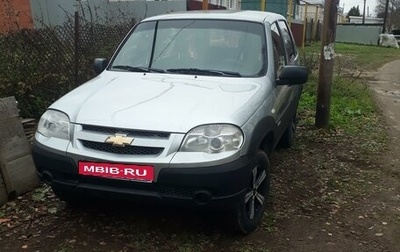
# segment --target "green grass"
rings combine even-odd
[[[332,90],[330,116],[330,128],[338,128],[345,129],[351,133],[356,133],[363,128],[365,121],[374,116],[377,111],[371,92],[363,81],[354,81],[336,75],[332,81]],[[309,125],[314,123],[317,98],[317,77],[313,74],[305,87],[300,101],[299,110],[303,123]]]
[[[388,48],[369,45],[365,45],[342,43],[335,43],[335,51],[338,56],[337,61],[344,57],[350,59],[351,67],[356,67],[368,71],[375,70],[381,66],[386,63],[400,58],[400,49]],[[316,43],[309,46],[305,47],[303,51],[307,54],[318,53],[321,51],[321,43]]]
[[[361,77],[355,77],[359,74],[350,74],[354,71],[362,72],[374,70],[380,67],[384,64],[393,60],[400,59],[400,50],[370,46],[366,46],[351,44],[336,44],[336,53],[340,54],[340,60],[335,59],[335,71],[332,85],[329,130],[333,130],[339,132],[344,132],[346,135],[367,137],[370,142],[377,144],[369,147],[373,150],[377,149],[379,144],[384,142],[386,133],[385,134],[375,102],[372,95],[372,91],[367,87],[368,79]],[[315,122],[316,101],[318,80],[318,71],[314,70],[304,88],[299,107],[299,115],[300,121],[299,125],[312,127]],[[320,45],[314,45],[306,48],[302,53],[305,64],[318,66],[315,61],[319,60],[318,53],[320,49]],[[341,74],[344,71],[351,72],[346,75]]]
[[[336,46],[336,53],[343,56],[349,57],[353,57],[355,65],[360,66],[366,70],[375,70],[380,67],[384,64],[393,60],[400,59],[400,50],[392,48],[388,48],[382,47],[361,45],[337,43]]]

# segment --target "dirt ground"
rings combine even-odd
[[[378,129],[388,131],[390,136],[388,147],[383,153],[377,151],[375,155],[370,152],[364,152],[365,146],[373,150],[376,144],[365,142],[361,136],[346,135],[341,132],[318,132],[300,124],[295,148],[275,152],[271,155],[272,173],[272,190],[266,215],[263,224],[256,232],[244,237],[232,234],[225,224],[220,218],[209,213],[199,213],[182,209],[174,209],[156,206],[143,206],[131,203],[113,202],[100,202],[95,205],[76,208],[70,207],[56,198],[48,187],[43,186],[0,207],[0,251],[265,251],[400,251],[400,70],[400,60],[384,65],[369,82],[369,86],[374,92],[383,116],[377,120],[385,120],[386,129]]]
[[[329,158],[339,162],[339,166],[345,167],[350,164],[348,173],[343,169],[337,172],[342,176],[346,176],[350,179],[357,180],[366,186],[356,187],[349,189],[355,191],[360,190],[360,196],[355,198],[345,196],[336,198],[330,211],[320,211],[288,217],[286,222],[278,223],[278,227],[282,232],[270,251],[400,251],[400,70],[400,59],[385,65],[376,72],[370,74],[368,85],[372,89],[388,131],[389,135],[389,146],[383,154],[371,157],[363,157],[363,153],[357,153],[357,146],[332,146],[331,152],[336,152]],[[350,144],[361,144],[354,139],[346,142]],[[346,144],[345,140],[339,139],[338,144]],[[326,151],[331,151],[325,147],[319,146]],[[324,205],[321,204],[315,208],[319,208]],[[346,194],[346,192],[337,192],[332,192]],[[287,237],[286,242],[282,237]],[[309,194],[315,196],[315,192]],[[343,201],[338,202],[341,197]]]

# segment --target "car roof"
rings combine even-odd
[[[275,13],[270,12],[254,11],[249,10],[243,11],[237,11],[215,10],[209,11],[191,11],[171,13],[155,16],[147,18],[142,21],[168,20],[175,19],[215,19],[228,20],[249,21],[262,23],[266,21],[266,22],[271,23],[277,20],[286,19],[282,15]]]

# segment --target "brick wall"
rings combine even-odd
[[[0,33],[3,33],[20,29],[33,28],[33,22],[31,13],[30,0],[0,0]]]

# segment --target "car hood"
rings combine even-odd
[[[180,132],[184,133],[199,125],[215,123],[228,123],[240,126],[253,114],[263,100],[261,89],[265,89],[267,85],[262,85],[263,78],[235,78],[168,74],[119,72],[105,71],[100,75],[72,91],[54,103],[51,108],[65,112],[69,117],[72,123],[157,131]]]

